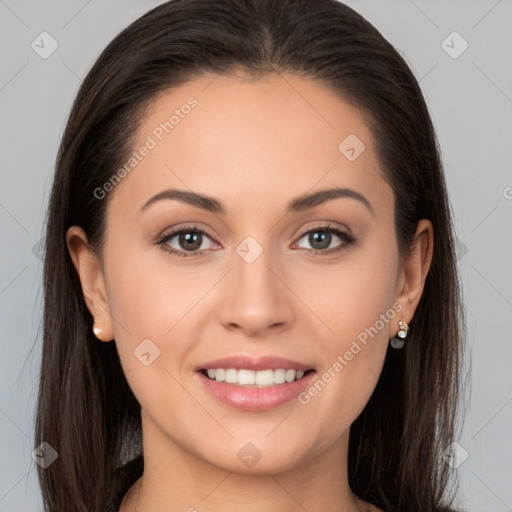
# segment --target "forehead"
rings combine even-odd
[[[288,74],[272,73],[256,80],[239,75],[223,76],[208,74],[161,94],[152,101],[141,124],[134,150],[136,158],[121,186],[122,194],[139,207],[152,195],[167,187],[187,189],[239,202],[242,191],[245,197],[282,197],[283,202],[315,187],[344,186],[384,193],[387,186],[381,176],[373,145],[373,139],[365,118],[360,111],[320,82]]]

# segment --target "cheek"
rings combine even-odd
[[[382,240],[370,249],[366,248],[348,257],[339,265],[330,270],[330,274],[317,281],[323,283],[324,294],[310,294],[310,298],[316,300],[315,310],[321,312],[321,318],[330,329],[321,336],[317,336],[317,347],[322,356],[322,367],[315,382],[299,399],[306,408],[310,408],[310,415],[320,419],[319,423],[328,425],[332,435],[336,435],[350,426],[366,405],[377,383],[387,351],[390,333],[390,325],[399,314],[401,304],[394,302],[398,258],[394,247],[386,246]]]
[[[383,232],[380,236],[367,237],[358,247],[348,251],[336,264],[303,267],[294,270],[294,289],[324,323],[326,328],[325,332],[329,345],[342,349],[348,340],[354,339],[362,332],[374,325],[387,310],[392,307],[395,298],[398,255],[395,246],[386,244],[386,237]],[[378,326],[379,331],[383,331],[382,336],[387,337],[389,330],[389,321],[383,325],[379,321]]]
[[[195,316],[190,314],[200,298],[212,286],[207,282],[191,284],[191,279],[178,268],[174,268],[166,259],[165,253],[159,255],[157,265],[153,256],[147,257],[158,249],[144,255],[141,251],[125,249],[122,257],[110,259],[117,262],[108,268],[109,304],[114,327],[115,342],[125,375],[131,388],[142,407],[165,425],[173,425],[177,414],[186,415],[190,398],[179,383],[182,379],[181,366],[187,357],[190,347],[186,334],[190,334]],[[173,404],[171,408],[162,407],[162,404]]]
[[[117,257],[114,250],[110,256],[111,265],[106,268],[110,311],[114,320],[114,331],[121,337],[128,332],[135,338],[153,337],[160,339],[167,335],[179,321],[187,315],[210,286],[214,279],[208,278],[208,273],[200,271],[193,271],[192,266],[178,265],[159,247],[150,248],[146,247],[142,249],[135,244],[125,245],[121,257]]]
[[[105,249],[106,259],[105,272],[109,305],[117,348],[125,373],[131,384],[143,394],[148,388],[157,389],[159,380],[169,380],[166,369],[175,374],[174,362],[184,361],[189,345],[183,334],[195,319],[190,313],[211,285],[208,279],[192,282],[191,275],[168,262],[166,253],[157,248],[141,248],[135,244],[123,243],[111,239],[112,243]]]

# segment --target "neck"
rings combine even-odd
[[[348,430],[339,438],[336,444],[303,456],[298,464],[288,466],[278,472],[266,470],[262,464],[257,472],[258,464],[248,472],[239,472],[234,468],[217,466],[177,444],[146,419],[143,423],[144,474],[132,487],[124,498],[119,512],[172,510],[191,512],[212,512],[220,510],[224,512],[252,512],[256,510],[271,510],[277,512],[294,512],[301,509],[310,512],[362,512],[367,510],[352,493],[348,485],[347,470]]]

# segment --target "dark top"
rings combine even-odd
[[[111,492],[103,508],[104,512],[118,512],[122,501],[129,488],[134,484],[136,480],[142,476],[143,472],[143,456],[141,455],[117,469],[114,480],[114,484]]]

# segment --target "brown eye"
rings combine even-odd
[[[202,239],[203,235],[200,233],[193,233],[190,232],[186,233],[182,233],[178,234],[178,245],[185,250],[195,250],[199,249],[202,244]]]
[[[183,257],[200,255],[208,249],[207,240],[210,240],[214,246],[215,244],[211,238],[202,229],[192,226],[187,226],[166,234],[161,237],[157,242],[163,249],[172,254],[178,255]]]
[[[308,242],[313,246],[312,248],[317,250],[321,250],[325,249],[329,247],[332,240],[332,234],[326,231],[316,231],[314,232],[310,232],[308,236]]]
[[[328,226],[320,226],[305,232],[299,240],[306,239],[310,247],[303,247],[304,249],[321,254],[327,254],[343,250],[356,241],[355,238],[346,232],[336,228]],[[336,243],[336,239],[341,240],[341,244],[339,241],[334,247],[330,244]]]

